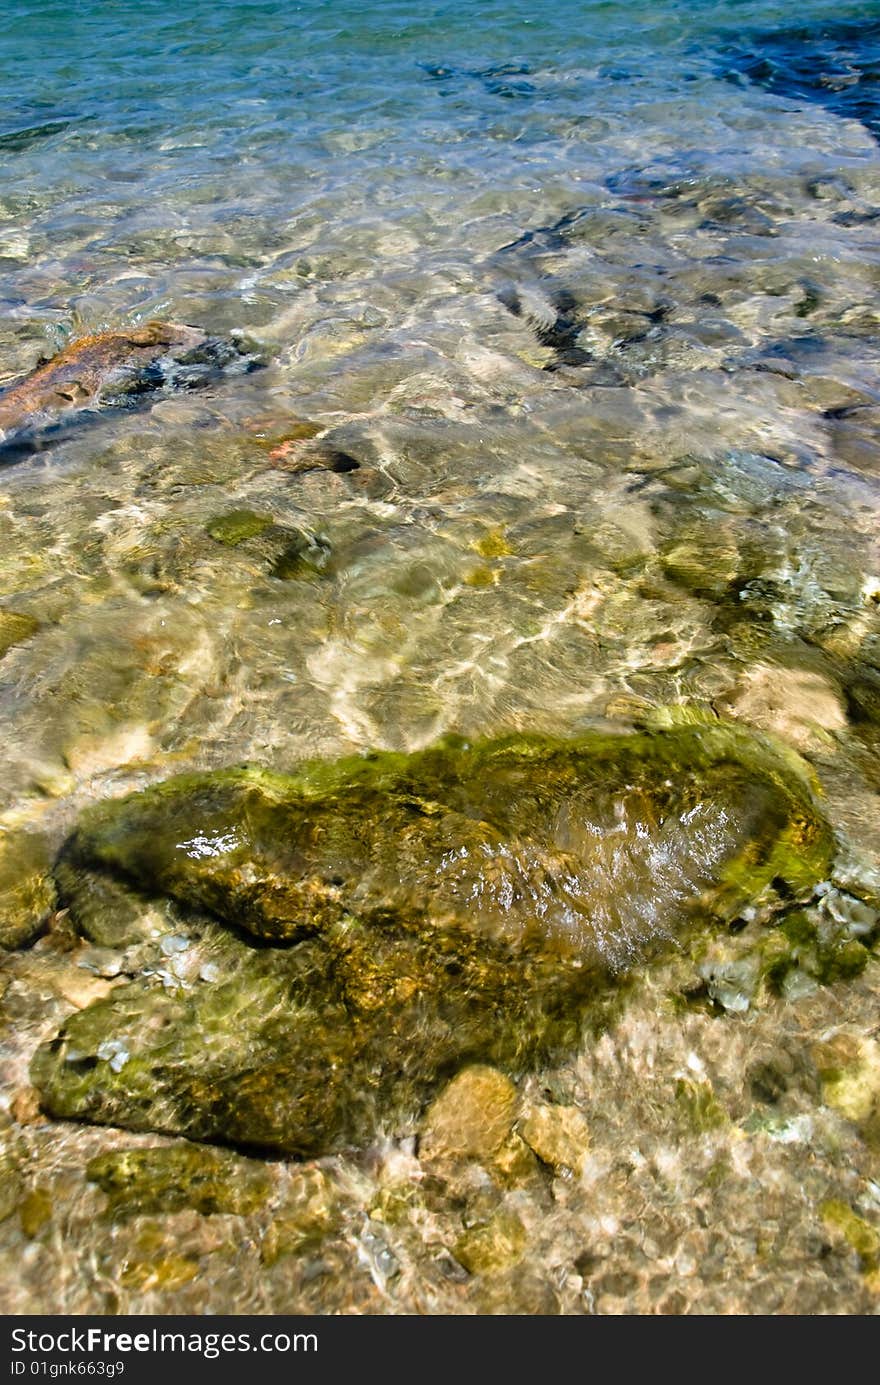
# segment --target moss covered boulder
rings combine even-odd
[[[62,853],[62,875],[114,879],[222,922],[208,981],[170,986],[146,974],[77,1015],[36,1055],[32,1075],[49,1113],[293,1153],[316,1154],[364,1140],[425,1102],[441,1081],[470,1061],[520,1068],[578,1040],[585,1009],[607,984],[639,962],[712,921],[728,921],[806,894],[828,873],[833,840],[817,806],[810,772],[797,756],[763,737],[715,722],[625,736],[590,733],[573,740],[523,737],[473,744],[450,741],[414,755],[382,754],[307,765],[287,777],[252,768],[183,777],[87,812]]]

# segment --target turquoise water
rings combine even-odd
[[[114,322],[119,315],[183,310],[193,301],[193,279],[207,282],[194,304],[214,328],[263,324],[284,297],[263,282],[274,255],[318,243],[330,256],[372,251],[371,228],[405,226],[426,252],[446,247],[482,254],[496,240],[583,201],[582,186],[652,156],[667,170],[732,169],[761,160],[761,143],[784,116],[784,102],[718,79],[719,50],[744,33],[790,22],[784,6],[757,3],[447,4],[418,10],[407,4],[189,4],[183,12],[151,2],[6,5],[0,47],[4,76],[0,138],[4,298],[24,334],[64,332],[73,313],[85,325]],[[876,8],[814,1],[798,8],[798,23],[880,13]],[[9,375],[27,358],[24,352],[0,362]],[[479,223],[498,217],[498,239]]]
[[[164,318],[237,343],[256,370],[221,369],[192,389],[157,388],[128,409],[103,408],[0,459],[0,856],[22,831],[54,855],[86,806],[183,772],[250,762],[284,771],[308,757],[423,748],[440,736],[612,730],[712,714],[776,736],[811,763],[840,849],[832,887],[809,905],[820,930],[872,937],[880,898],[880,162],[877,98],[879,5],[735,3],[223,3],[6,3],[0,40],[0,387],[82,335]],[[604,1037],[558,1070],[519,1080],[518,1099],[591,1136],[579,1178],[545,1164],[434,1175],[406,1130],[319,1169],[273,1168],[273,1206],[244,1221],[182,1212],[135,1229],[102,1218],[103,1198],[82,1172],[91,1155],[156,1139],[36,1119],[27,1068],[36,1046],[126,974],[163,986],[204,984],[183,922],[156,909],[146,950],[92,947],[63,930],[9,956],[0,979],[0,1185],[13,1165],[37,1203],[0,1221],[7,1312],[875,1312],[878,1264],[845,1248],[843,1205],[876,1226],[877,962],[854,981],[826,986],[808,946],[784,995],[761,990],[747,951],[758,923],[639,986]],[[467,1274],[453,1254],[465,1230],[493,1225],[511,1255],[496,1275]],[[325,1178],[342,1210],[314,1216],[307,1250],[272,1257],[275,1211],[298,1248],[291,1205],[321,1196]],[[856,1075],[825,1100],[816,1036]],[[528,1251],[509,1235],[508,1213],[527,1231]]]

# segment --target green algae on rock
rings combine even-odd
[[[244,1215],[256,1210],[266,1202],[272,1192],[272,1180],[264,1165],[222,1151],[189,1145],[174,1145],[131,1150],[113,1150],[95,1157],[87,1164],[86,1175],[108,1195],[107,1214],[116,1219],[147,1213],[173,1212],[190,1207],[203,1214],[228,1213]]]
[[[206,527],[207,532],[211,538],[227,547],[235,547],[261,534],[274,523],[272,516],[260,514],[246,509],[239,509],[213,518]]]
[[[167,894],[265,939],[290,942],[351,918],[432,936],[459,931],[535,956],[551,954],[618,972],[696,911],[730,920],[779,880],[790,899],[823,877],[830,858],[831,834],[815,808],[810,770],[801,759],[769,740],[728,725],[697,723],[661,733],[621,736],[591,732],[571,741],[522,736],[471,745],[452,740],[413,755],[386,753],[309,764],[291,776],[250,768],[184,776],[86,812],[64,858],[124,877],[148,894]]]
[[[729,921],[805,895],[828,873],[833,844],[804,761],[775,742],[731,725],[699,723],[627,736],[593,732],[571,740],[523,736],[473,744],[451,740],[413,755],[386,753],[306,765],[290,776],[249,768],[185,776],[88,811],[62,853],[63,872],[102,873],[232,925],[219,949],[216,980],[168,989],[145,975],[74,1016],[33,1061],[33,1079],[50,1114],[307,1155],[366,1141],[383,1125],[419,1108],[442,1080],[470,1061],[520,1069],[578,1040],[586,1006],[616,977],[709,921]]]

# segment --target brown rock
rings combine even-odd
[[[585,1118],[579,1108],[572,1106],[534,1105],[519,1128],[522,1137],[541,1161],[556,1169],[569,1169],[576,1173],[580,1171],[589,1146],[589,1129]]]
[[[17,1124],[22,1125],[32,1124],[40,1118],[40,1111],[39,1094],[33,1086],[23,1086],[16,1091],[10,1103],[10,1113]]]
[[[35,420],[93,404],[107,384],[124,372],[141,370],[173,348],[192,349],[205,341],[204,334],[196,329],[176,324],[152,321],[129,331],[100,333],[84,336],[71,343],[54,357],[5,390],[0,398],[0,429],[7,431],[26,426]]]
[[[507,1269],[521,1260],[527,1247],[528,1237],[525,1227],[519,1217],[508,1209],[502,1208],[485,1224],[468,1229],[454,1247],[455,1258],[472,1274],[493,1273]]]
[[[22,831],[0,833],[0,948],[12,949],[23,946],[34,939],[41,931],[55,905],[55,892],[50,873],[50,856],[47,842],[41,835]]]
[[[509,1135],[515,1118],[518,1098],[517,1089],[511,1080],[496,1069],[483,1065],[473,1065],[462,1070],[443,1090],[428,1109],[423,1123],[420,1141],[420,1157],[430,1160],[447,1157],[468,1157],[488,1160],[499,1150]]]

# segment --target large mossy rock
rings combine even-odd
[[[210,979],[170,986],[145,975],[77,1015],[36,1055],[32,1075],[49,1113],[305,1155],[368,1139],[378,1126],[421,1104],[440,1081],[468,1061],[521,1067],[577,1039],[585,1007],[616,976],[699,927],[804,895],[827,874],[833,844],[804,761],[771,741],[731,726],[703,724],[625,737],[592,732],[574,740],[520,737],[471,745],[450,742],[414,755],[381,754],[307,766],[287,777],[252,768],[183,777],[89,811],[63,850],[59,879],[109,876],[232,926],[212,933]]]

